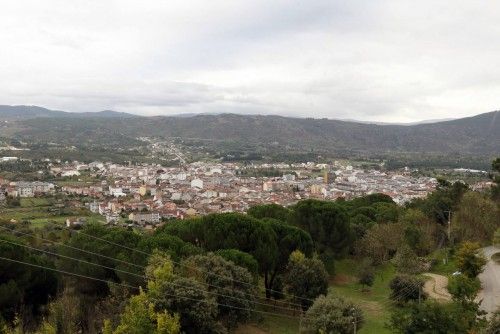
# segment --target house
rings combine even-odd
[[[120,217],[118,214],[114,213],[109,213],[105,215],[106,221],[106,223],[110,224],[111,223],[115,223],[119,221]]]
[[[72,219],[68,218],[67,220],[66,218],[66,226],[68,227],[79,228],[86,224],[86,220],[83,218]]]
[[[129,220],[131,220],[135,222],[140,224],[149,223],[159,223],[160,221],[160,214],[157,212],[134,212],[129,214]]]
[[[94,202],[89,203],[89,210],[93,213],[98,213],[99,211],[99,203],[94,201]]]
[[[202,180],[198,178],[191,180],[191,188],[194,188],[203,189],[203,180]]]

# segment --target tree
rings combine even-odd
[[[141,290],[139,294],[131,297],[121,317],[120,323],[113,334],[176,334],[180,333],[179,315],[172,315],[165,311],[161,312],[154,311],[154,305],[148,299],[147,295]],[[105,324],[105,329],[110,326]]]
[[[375,217],[376,222],[379,223],[394,223],[398,221],[399,213],[399,208],[395,203],[391,203],[379,202],[372,205],[376,212]]]
[[[156,309],[161,310],[168,310],[179,315],[182,332],[189,333],[216,333],[221,326],[217,322],[218,309],[215,297],[209,294],[205,285],[191,278],[178,277],[161,285],[155,296],[152,300]]]
[[[454,300],[461,302],[468,303],[474,302],[478,292],[481,288],[481,284],[478,277],[470,278],[465,275],[461,274],[450,277],[447,288]]]
[[[209,294],[205,285],[192,278],[185,278],[174,275],[173,270],[173,265],[168,255],[160,252],[156,252],[150,257],[148,266],[146,269],[146,275],[148,278],[148,298],[153,303],[155,311],[162,311],[167,310],[180,316],[181,330],[186,333],[213,333],[220,327],[216,320],[218,312],[215,298]]]
[[[299,228],[274,219],[267,218],[260,220],[244,214],[232,213],[228,214],[212,214],[200,218],[170,223],[156,234],[167,233],[177,236],[185,241],[194,243],[208,251],[219,251],[223,249],[233,249],[250,254],[257,261],[259,272],[263,277],[266,290],[266,297],[270,297],[270,290],[278,274],[283,272],[291,252],[298,248],[309,256],[312,252],[313,248],[312,240],[309,234]]]
[[[275,281],[278,276],[283,274],[288,263],[290,255],[297,250],[303,253],[307,257],[311,257],[313,250],[313,242],[311,237],[308,233],[301,229],[273,219],[265,219],[264,223],[268,224],[274,232],[276,237],[277,251],[273,265],[266,270],[263,271],[264,277],[264,282],[266,289],[266,297],[270,295],[270,289],[276,290],[276,286]]]
[[[467,184],[459,181],[452,183],[438,178],[439,183],[435,191],[430,194],[424,199],[415,201],[408,206],[419,209],[423,212],[427,214],[430,219],[443,226],[447,225],[450,210],[455,212],[464,193],[465,194],[469,188]]]
[[[500,228],[497,228],[497,229],[494,234],[493,240],[493,244],[497,247],[500,247]]]
[[[457,211],[454,215],[452,225],[454,229],[453,235],[460,238],[459,240],[465,240],[479,242],[490,242],[496,229],[500,224],[500,209],[493,201],[479,193],[470,191],[464,194],[461,200]]]
[[[390,283],[391,293],[390,298],[398,304],[403,304],[409,301],[415,301],[420,299],[425,300],[426,296],[422,290],[424,283],[421,279],[413,276],[403,274],[395,276]]]
[[[354,239],[357,240],[363,238],[368,230],[376,224],[367,216],[363,214],[358,214],[350,218],[350,220],[351,228],[353,232]]]
[[[476,315],[464,311],[459,305],[454,303],[446,304],[440,304],[434,301],[429,301],[419,304],[410,302],[409,307],[397,309],[391,317],[390,323],[390,327],[394,332],[403,334],[410,333],[435,334],[458,334],[471,333],[471,329],[476,329],[481,326],[476,320]]]
[[[411,247],[404,243],[398,250],[392,261],[396,267],[399,272],[407,274],[416,274],[422,271],[422,266],[418,258],[411,248]]]
[[[480,248],[479,244],[471,242],[463,242],[456,254],[457,264],[459,269],[462,273],[470,278],[474,278],[478,276],[484,269],[484,267],[487,262],[487,260],[482,252]]]
[[[359,254],[372,259],[374,264],[380,264],[391,259],[403,242],[404,225],[397,223],[395,224],[377,224],[367,231],[365,235],[357,244],[357,251]]]
[[[206,285],[207,292],[212,295],[217,304],[218,312],[218,320],[222,322],[227,328],[234,328],[240,323],[247,322],[255,305],[256,288],[254,285],[254,281],[247,269],[238,266],[231,262],[226,260],[219,256],[210,253],[207,255],[198,255],[187,259],[182,265],[185,275],[193,278]]]
[[[276,235],[271,225],[248,215],[236,213],[225,213],[223,214],[212,214],[198,218],[182,221],[175,221],[164,226],[158,233],[165,233],[177,236],[183,240],[194,244],[208,251],[217,251],[221,249],[236,249],[240,251],[248,253],[253,256],[258,263],[259,270],[262,275],[273,270],[278,254],[278,248],[276,239]]]
[[[491,191],[491,198],[497,202],[497,204],[500,199],[500,157],[493,160],[492,165],[492,170],[493,172],[491,176],[492,179],[495,184],[492,188]]]
[[[146,258],[142,255],[139,259],[133,252],[126,248],[136,249],[138,244],[142,237],[138,234],[121,228],[109,228],[98,223],[88,223],[81,231],[74,233],[66,243],[71,247],[61,247],[58,252],[67,257],[59,260],[58,265],[59,269],[82,275],[89,276],[100,279],[101,281],[75,278],[71,281],[75,291],[89,299],[92,298],[97,299],[105,297],[109,294],[109,286],[106,281],[118,283],[124,283],[137,286],[146,283],[140,276],[144,274],[139,267],[112,260],[113,257],[128,262],[134,262],[139,265],[146,265]],[[76,262],[69,258],[77,258],[91,263],[95,263],[104,267],[97,266],[81,262]],[[129,272],[136,274],[136,276],[113,270],[116,269]],[[107,257],[96,257],[93,253],[97,253]],[[125,247],[117,247],[116,244],[121,245]],[[90,305],[95,302],[89,300]],[[80,249],[88,251],[83,253]],[[137,258],[141,261],[135,262]]]
[[[375,274],[374,269],[372,265],[371,260],[367,259],[360,264],[360,270],[358,276],[358,280],[361,285],[365,287],[370,287],[373,285],[375,278]]]
[[[330,294],[325,297],[324,295],[319,296],[308,310],[302,323],[301,333],[328,333],[349,334],[354,332],[354,328],[359,329],[363,326],[364,320],[364,316],[360,308],[352,303]]]
[[[23,331],[31,330],[42,311],[42,307],[46,304],[52,296],[55,296],[59,280],[54,271],[42,269],[45,267],[54,268],[54,264],[46,257],[31,253],[28,249],[15,244],[24,244],[23,241],[13,237],[0,234],[0,252],[1,256],[16,261],[30,263],[38,267],[24,265],[10,261],[0,259],[0,315],[8,324],[12,324],[16,316],[19,315],[22,321],[21,326]]]
[[[215,254],[227,260],[232,262],[236,265],[244,268],[248,270],[251,275],[256,279],[258,278],[258,274],[259,272],[258,267],[258,263],[253,256],[245,252],[240,251],[236,249],[222,249],[215,252]]]
[[[284,279],[285,292],[290,295],[293,302],[302,305],[303,310],[305,310],[312,304],[312,300],[322,294],[326,295],[328,288],[328,275],[321,260],[307,258],[299,251],[295,251],[290,255],[290,259],[286,269],[286,273]]]
[[[42,324],[42,330],[49,333],[52,328],[55,334],[71,334],[79,331],[78,323],[79,317],[79,302],[76,296],[72,295],[69,291],[65,290],[58,299],[50,303],[48,308],[49,312],[46,319]]]
[[[284,222],[286,222],[290,213],[290,210],[280,205],[272,203],[273,204],[266,204],[253,206],[248,209],[247,214],[254,217],[258,219],[269,218],[275,219]]]
[[[316,250],[325,263],[330,262],[334,257],[338,258],[342,257],[346,254],[353,242],[353,234],[350,227],[349,219],[345,207],[339,203],[315,200],[310,199],[301,201],[291,208],[292,210],[289,221],[294,225],[308,232],[311,236]]]

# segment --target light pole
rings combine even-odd
[[[448,242],[448,246],[446,252],[446,264],[448,264],[448,256],[449,250],[451,247],[451,211],[444,211],[444,212],[448,213],[447,231]]]

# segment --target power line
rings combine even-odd
[[[112,260],[144,269],[144,266],[142,266],[118,259],[90,251],[79,248],[60,242],[55,241],[41,237],[35,236],[29,233],[27,233],[20,231],[7,228],[3,226],[0,226],[0,230],[1,229],[11,232],[32,237],[58,245],[83,252],[93,255],[108,259],[108,260]]]
[[[91,265],[104,268],[110,270],[119,272],[138,277],[146,280],[150,279],[150,277],[111,267],[99,264],[76,258],[56,253],[50,251],[44,250],[31,246],[25,245],[7,240],[0,240],[0,242],[4,242],[12,244],[18,246],[34,250],[48,254]],[[209,291],[197,289],[193,289],[199,291],[227,298],[231,298],[235,300],[243,300],[247,301],[247,299],[242,298],[223,294],[213,291]],[[296,311],[296,309],[283,306],[275,305],[271,305],[267,303],[258,302],[257,300],[252,302],[256,304],[265,306],[278,308],[289,311]],[[207,286],[227,290],[231,290],[227,287],[222,287],[214,285],[204,282],[199,282]],[[253,294],[242,291],[237,291],[253,298],[258,298],[258,296]],[[179,277],[183,277],[173,273],[172,276]],[[173,283],[169,283],[173,285],[180,286],[179,284]],[[300,306],[298,303],[296,306]]]
[[[146,252],[113,242],[105,239],[88,234],[75,230],[70,230],[77,233],[111,244],[131,251],[140,253],[149,256],[152,254]],[[275,292],[287,296],[311,302],[314,302],[314,300],[309,298],[292,295],[287,294],[281,291],[270,289],[260,290],[266,292],[266,291]],[[230,280],[237,283],[253,286],[253,285],[247,282],[240,281],[226,276],[213,273],[209,274],[215,276],[222,278]],[[172,260],[173,263],[186,268],[189,269],[195,270],[202,273],[207,273],[207,271],[202,270],[198,268],[188,266],[184,263]]]
[[[73,276],[99,281],[125,287],[141,291],[142,288],[126,284],[109,281],[102,279],[96,278],[91,276],[83,275],[49,267],[26,262],[8,258],[0,256],[0,260],[3,260],[17,263],[39,268]],[[277,316],[286,317],[296,319],[296,317],[278,313],[257,310],[229,305],[223,304],[217,304],[220,306],[236,309],[244,310],[252,312],[256,312],[266,314]],[[189,300],[208,303],[208,301],[170,294],[165,293],[162,295],[179,298],[183,298]]]
[[[61,243],[35,236],[34,237],[67,247],[85,252],[94,255],[118,261],[129,265],[133,265],[144,269],[145,267],[110,257],[105,256],[100,254],[88,251]],[[216,274],[193,267],[187,266],[181,263],[172,260],[172,262],[178,264],[187,268],[196,270],[202,273],[219,277],[235,282],[251,285],[253,287],[251,284],[233,279],[226,276]],[[149,256],[151,254],[122,245],[97,237],[78,231],[73,231],[81,234],[117,246],[130,250],[139,252]],[[148,277],[105,266],[102,266],[108,269],[119,271],[146,279]],[[266,303],[256,303],[270,307],[275,307],[292,311],[297,309],[292,309],[281,306],[265,304]],[[0,226],[0,228],[13,232],[31,236],[31,234],[13,230]],[[397,296],[398,298],[405,297],[412,293],[412,290],[408,290],[407,292]],[[410,286],[406,286],[402,291],[418,287],[410,282]],[[389,305],[393,302],[389,299],[381,303],[386,306]],[[227,289],[227,287],[221,287],[199,282],[205,285],[218,288]],[[301,307],[303,305],[287,302],[284,304]],[[87,261],[76,259],[75,260],[93,264]],[[246,293],[245,293],[244,294],[254,297],[260,297]],[[304,298],[308,300],[314,302],[313,299]],[[225,296],[230,298],[233,296]],[[274,289],[269,291],[275,291]],[[305,299],[301,297],[297,298]],[[52,253],[54,255],[58,255],[53,253]],[[94,265],[101,266],[96,264]],[[175,276],[179,276],[174,274]]]
[[[142,266],[132,263],[107,256],[97,253],[85,250],[81,248],[70,246],[64,243],[58,242],[48,239],[43,238],[32,234],[19,231],[15,231],[12,229],[0,226],[0,228],[13,233],[17,233],[28,236],[55,244],[72,249],[81,251],[86,253],[104,258],[111,260],[115,260],[122,263],[134,266],[140,268],[144,270],[147,266]],[[290,302],[274,301],[291,306],[303,307],[302,305]],[[199,282],[208,286],[224,289],[229,291],[229,287],[221,287],[204,282]],[[256,297],[263,300],[267,300],[267,298],[262,297],[243,292],[244,294],[249,296]],[[229,279],[233,282],[235,280]],[[273,307],[277,307],[274,304]],[[112,267],[108,269],[113,269]],[[215,276],[220,276],[219,274]]]

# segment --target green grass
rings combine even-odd
[[[362,291],[362,287],[357,282],[355,269],[359,267],[355,260],[349,259],[336,262],[336,268],[337,276],[333,279],[330,290],[334,293],[351,301],[358,305],[364,312],[365,318],[365,323],[358,333],[370,333],[379,334],[392,333],[386,326],[392,310],[392,306],[389,300],[390,291],[389,284],[391,280],[395,275],[395,269],[391,264],[387,264],[377,267],[375,281],[369,292]]]
[[[388,334],[392,332],[386,326],[390,318],[393,307],[389,299],[390,291],[389,284],[396,273],[394,266],[391,264],[386,264],[381,266],[376,269],[376,274],[375,281],[369,292],[362,291],[361,285],[357,283],[356,275],[359,264],[356,260],[350,259],[335,262],[335,268],[336,276],[330,280],[330,292],[351,301],[360,307],[364,311],[365,321],[362,327],[358,332],[360,334]],[[299,332],[299,317],[295,318],[278,317],[270,315],[263,315],[261,321],[253,322],[247,327],[242,328],[236,333],[255,333],[290,334]]]
[[[273,334],[294,334],[299,332],[300,321],[298,315],[296,319],[281,317],[269,315],[264,315],[263,320],[265,330]]]
[[[455,259],[451,256],[446,257],[447,249],[441,249],[434,252],[431,257],[435,263],[431,269],[431,272],[445,276],[448,276],[452,274],[457,271],[457,265]]]
[[[51,203],[50,199],[46,198],[21,198],[20,201],[20,205],[22,208],[37,207],[47,206],[51,205]]]

